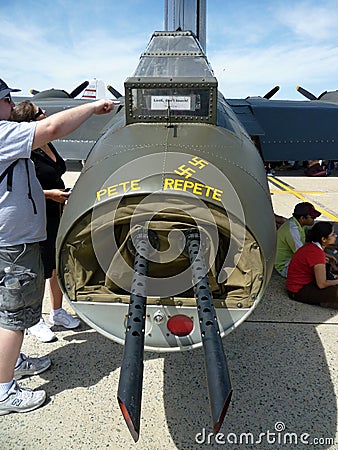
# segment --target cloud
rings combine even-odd
[[[63,0],[47,0],[42,4],[33,0],[27,0],[24,5],[18,0],[13,0],[10,9],[11,21],[6,20],[9,14],[9,6],[5,4],[0,5],[0,40],[2,44],[2,50],[0,54],[1,77],[10,83],[22,88],[22,95],[27,95],[31,88],[37,89],[62,88],[69,91],[85,79],[99,78],[121,90],[125,79],[132,74],[137,65],[141,53],[145,48],[157,22],[163,23],[163,6],[161,2],[149,0],[146,11],[143,0],[129,0],[115,5],[109,0],[104,0],[95,3],[84,0],[81,5]],[[153,21],[149,16],[149,11],[158,16]],[[161,8],[161,15],[158,14],[157,8]],[[141,8],[143,13],[136,15]]]
[[[100,78],[122,92],[125,79],[133,73],[153,31],[163,27],[163,2],[149,0],[145,9],[143,0],[130,0],[116,4],[106,0],[96,3],[83,1],[80,7],[64,0],[46,0],[43,5],[33,0],[27,0],[27,7],[18,0],[13,0],[10,6],[5,3],[0,6],[0,40],[3,46],[0,55],[1,75],[8,83],[21,87],[25,96],[31,88],[37,89],[62,88],[69,91],[86,79]],[[336,0],[310,0],[296,4],[287,0],[262,0],[258,3],[239,0],[234,4],[218,0],[208,3],[207,53],[223,94],[228,97],[245,97],[249,95],[263,95],[278,83],[282,90],[273,98],[301,98],[294,88],[299,84],[317,94],[325,90],[335,90],[338,59],[336,43],[338,37]]]
[[[109,32],[92,28],[91,33],[82,32],[77,34],[77,40],[69,42],[67,48],[48,39],[48,34],[44,33],[43,26],[36,27],[32,25],[23,33],[20,26],[11,24],[11,34],[8,33],[9,25],[0,28],[0,40],[4,45],[0,57],[0,62],[3,72],[2,77],[11,84],[21,82],[20,87],[26,96],[31,88],[37,89],[62,88],[68,91],[73,89],[76,84],[86,79],[94,77],[99,78],[121,90],[125,79],[132,74],[138,62],[140,54],[144,50],[150,36],[146,36],[145,33],[135,33],[122,39]],[[17,37],[12,41],[13,35]],[[10,60],[10,64],[5,63]]]
[[[288,44],[261,49],[259,53],[254,49],[249,48],[235,49],[225,52],[217,52],[210,56],[211,64],[218,79],[220,88],[226,97],[245,97],[251,95],[263,95],[275,85],[281,85],[281,92],[274,98],[295,99],[301,98],[294,88],[298,85],[302,85],[310,90],[314,90],[315,95],[325,90],[337,90],[338,85],[331,84],[338,70],[338,47],[322,46],[292,46]]]
[[[226,97],[245,97],[249,95],[263,95],[275,85],[281,85],[281,90],[273,98],[303,99],[294,87],[301,85],[318,94],[326,90],[337,90],[336,74],[338,67],[338,49],[336,45],[338,36],[338,13],[336,1],[320,0],[297,3],[286,1],[261,1],[258,9],[256,1],[249,4],[242,0],[235,8],[225,7],[226,12],[217,16],[215,11],[210,38],[207,45],[208,57],[218,79],[220,88]]]
[[[319,2],[314,3],[310,2],[296,3],[290,9],[289,5],[277,8],[276,12],[276,16],[282,25],[288,28],[296,37],[303,39],[310,39],[314,41],[318,41],[337,40],[338,36],[337,21],[338,23],[338,15],[337,2],[328,1],[324,2]]]

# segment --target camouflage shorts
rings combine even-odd
[[[12,330],[23,330],[34,325],[39,321],[42,311],[42,303],[44,292],[44,284],[43,269],[38,242],[33,244],[23,244],[6,247],[0,247],[0,327]],[[4,286],[3,279],[5,274],[4,269],[9,266],[12,268],[11,273],[15,274],[19,280],[21,285],[19,288],[9,289]]]

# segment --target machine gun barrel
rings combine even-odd
[[[146,310],[146,279],[148,268],[148,262],[147,258],[150,247],[147,233],[141,230],[133,236],[135,248],[134,273],[132,282],[130,300],[126,330],[125,344],[122,364],[121,369],[117,396],[119,404],[121,410],[130,432],[135,442],[139,439],[143,373],[143,364]]]
[[[186,233],[186,237],[187,241],[186,246],[189,256],[191,267],[197,306],[205,360],[209,398],[213,423],[213,429],[216,434],[219,430],[223,421],[231,399],[232,391],[231,383],[226,358],[224,352],[215,310],[213,304],[212,294],[209,286],[207,270],[201,248],[200,235],[197,230],[192,230]]]

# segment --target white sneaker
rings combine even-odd
[[[29,328],[28,329],[29,332],[39,340],[42,342],[47,343],[45,342],[50,342],[56,339],[55,335],[49,327],[45,323],[43,318],[41,318],[39,322],[35,325]]]
[[[22,389],[15,380],[12,385],[7,394],[7,396],[4,400],[0,401],[0,416],[5,415],[12,412],[19,412],[17,413],[27,412],[33,410],[37,408],[44,403],[46,398],[46,394],[44,390],[33,391],[29,389]]]
[[[78,327],[80,324],[80,320],[74,317],[67,313],[64,309],[60,308],[57,312],[51,312],[49,318],[49,322],[53,325],[57,325],[65,327],[63,328],[72,329]]]
[[[21,361],[19,365],[15,368],[14,373],[14,379],[18,380],[25,376],[30,376],[37,375],[47,370],[51,365],[51,360],[49,356],[38,357],[34,358],[32,357],[28,357],[24,354],[20,352],[20,357]]]

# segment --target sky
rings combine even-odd
[[[125,79],[133,74],[141,54],[145,49],[153,32],[164,30],[164,0],[43,0],[12,0],[0,3],[0,75],[10,86],[23,89],[20,95],[29,95],[29,89],[43,90],[53,88],[64,89],[69,92],[82,82],[94,78],[101,79],[123,93]],[[207,0],[207,55],[219,84],[219,88],[226,98],[245,98],[249,96],[263,96],[277,84],[282,89],[273,97],[277,99],[304,100],[303,96],[295,90],[298,84],[318,97],[324,90],[338,90],[338,0]],[[111,97],[107,90],[107,98]]]

